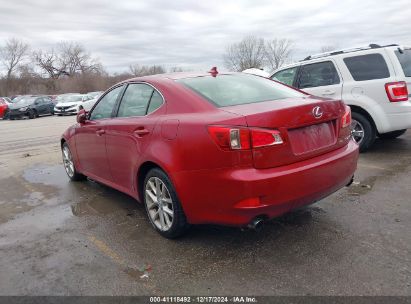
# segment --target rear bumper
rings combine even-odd
[[[405,129],[410,129],[411,127],[411,112],[404,112],[406,113],[402,113],[388,114],[389,126],[386,131],[387,132]]]
[[[201,224],[208,223],[239,226],[247,225],[256,217],[274,218],[291,210],[317,201],[331,194],[349,183],[356,169],[358,157],[358,146],[351,140],[348,145],[335,151],[301,162],[285,166],[270,169],[238,168],[224,168],[220,169],[179,172],[172,175],[172,179],[189,222],[193,224]],[[255,203],[257,197],[259,204],[248,204],[243,201],[252,199]]]
[[[409,101],[405,102],[391,103],[389,110],[386,115],[387,122],[384,128],[377,130],[381,133],[384,133],[398,130],[407,129],[411,129],[411,98]]]

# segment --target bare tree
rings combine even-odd
[[[265,48],[264,43],[264,39],[253,36],[246,36],[242,41],[230,45],[226,48],[226,52],[223,57],[225,66],[231,70],[237,71],[241,71],[250,68],[262,68],[264,64]]]
[[[7,73],[7,79],[11,79],[10,78],[12,74],[22,62],[27,53],[29,48],[28,44],[22,41],[15,38],[11,38],[6,41],[5,47],[0,48],[0,55],[2,63],[6,69]]]
[[[288,39],[277,39],[277,38],[270,41],[267,41],[265,47],[265,58],[267,64],[271,70],[275,70],[282,66],[290,59],[293,49],[293,42]]]
[[[163,66],[159,65],[155,65],[149,66],[145,65],[133,64],[129,66],[130,73],[134,76],[136,77],[152,75],[157,74],[162,74],[166,72],[166,70]]]
[[[335,47],[330,45],[325,45],[327,46],[322,46],[320,49],[320,53],[325,53],[333,51],[336,49]]]
[[[34,51],[32,55],[33,60],[38,67],[52,79],[57,79],[63,76],[73,77],[74,75],[89,72],[99,72],[102,68],[101,64],[88,53],[83,46],[75,42],[62,42],[55,47],[47,51],[41,50]]]
[[[92,58],[82,45],[76,42],[61,42],[58,46],[59,55],[58,57],[58,61],[60,68],[64,70],[68,76],[72,76],[78,73],[83,73],[99,69],[100,65],[96,59]]]
[[[61,62],[57,53],[52,49],[48,51],[38,50],[33,52],[32,57],[34,62],[40,69],[43,73],[47,74],[48,78],[53,79],[58,79],[61,75],[67,75],[65,70],[66,66],[60,66]]]

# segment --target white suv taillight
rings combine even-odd
[[[385,89],[390,102],[393,102],[408,101],[408,90],[406,82],[403,81],[399,82],[385,83]]]
[[[280,131],[258,128],[235,127],[225,126],[208,126],[208,130],[211,136],[218,145],[224,150],[248,150],[251,148],[257,148],[270,146],[275,145],[283,144],[283,140],[281,136]]]

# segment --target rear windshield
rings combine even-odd
[[[233,74],[229,75],[220,75],[215,77],[209,76],[181,79],[176,81],[182,83],[214,104],[218,107],[222,107],[236,105],[262,102],[266,101],[305,96],[304,94],[268,79],[258,76],[243,74]]]
[[[381,79],[391,77],[386,63],[382,55],[378,54],[369,54],[367,55],[361,55],[357,56],[349,57],[343,59],[354,80],[357,81],[363,81],[377,79]]]
[[[395,51],[395,53],[401,65],[403,70],[406,77],[411,77],[411,49],[406,49],[401,52],[397,51]]]

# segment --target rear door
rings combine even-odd
[[[112,178],[108,162],[106,150],[106,125],[111,120],[116,103],[123,89],[123,86],[119,86],[106,93],[90,114],[89,118],[86,122],[78,126],[75,137],[76,149],[81,168],[88,174],[92,174],[94,178],[99,178],[100,180],[112,182]]]
[[[161,94],[151,86],[145,83],[129,83],[119,104],[116,116],[106,126],[106,143],[107,155],[114,181],[123,191],[130,193],[136,191],[136,169],[138,168],[141,157],[148,147],[157,121],[160,115],[164,113],[166,107],[161,107],[164,102]]]
[[[334,63],[330,58],[326,61],[313,63],[302,65],[299,70],[296,83],[298,88],[312,95],[327,98],[338,99],[342,99],[342,81],[341,76]]]

